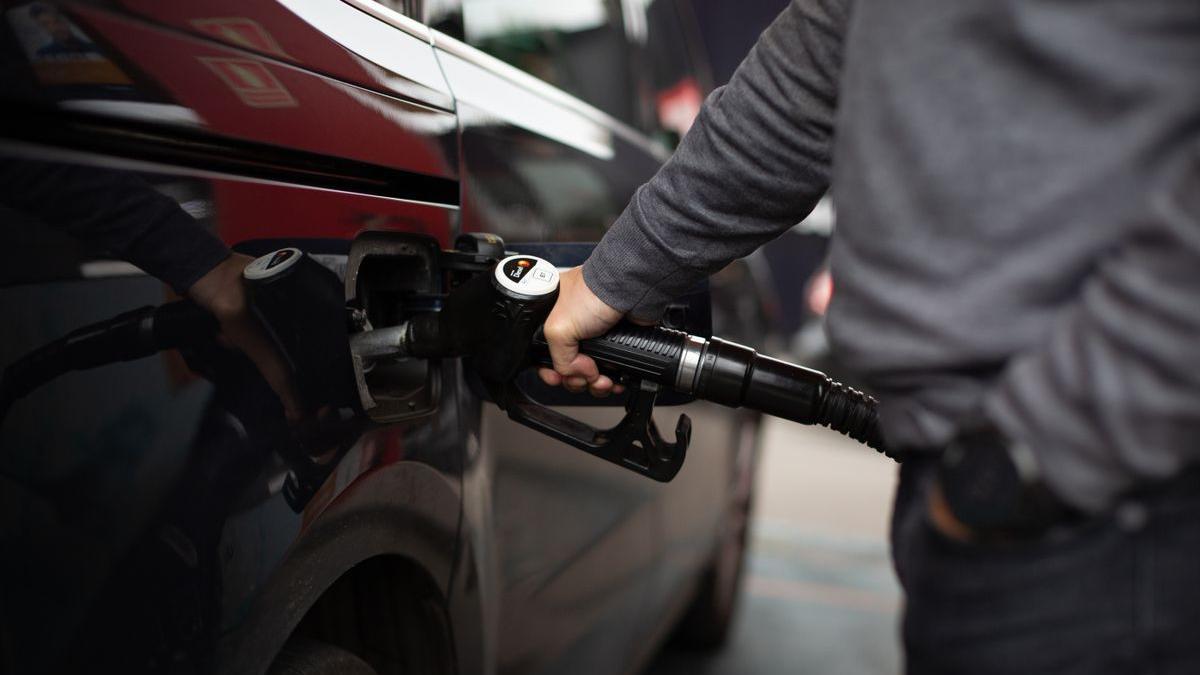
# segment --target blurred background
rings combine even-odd
[[[820,673],[830,675],[900,672],[899,622],[900,594],[890,563],[887,545],[887,527],[897,468],[870,450],[833,432],[770,419],[766,424],[759,467],[757,499],[740,605],[728,645],[716,654],[689,651],[670,643],[647,672],[657,675],[718,674]]]

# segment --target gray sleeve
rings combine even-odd
[[[768,241],[804,218],[828,188],[842,39],[850,4],[848,0],[794,0],[764,33],[728,84],[712,93],[674,155],[649,182],[642,186],[584,265],[583,275],[588,287],[610,306],[639,318],[658,318],[665,304],[692,288],[696,282]]]
[[[1099,261],[1083,288],[1080,301],[1065,312],[1041,347],[1015,358],[985,403],[989,416],[1009,435],[1030,449],[1047,484],[1064,500],[1091,513],[1111,505],[1120,494],[1140,482],[1166,477],[1200,458],[1200,240],[1200,142],[1181,144],[1183,160],[1161,179],[1152,195],[1153,218],[1132,226],[1120,245]]]

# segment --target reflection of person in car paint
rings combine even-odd
[[[280,398],[289,419],[298,420],[302,414],[286,367],[249,309],[241,278],[242,269],[253,259],[230,251],[223,242],[197,224],[175,201],[160,193],[137,174],[118,170],[0,157],[0,204],[34,217],[91,245],[134,264],[165,283],[217,317],[224,341],[247,355]]]
[[[30,10],[30,15],[50,38],[51,42],[37,50],[36,56],[40,58],[73,57],[84,57],[100,54],[94,44],[81,38],[76,32],[72,24],[58,11],[45,5],[35,5]]]

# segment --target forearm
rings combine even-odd
[[[710,95],[697,120],[674,155],[651,181],[642,186],[583,268],[588,287],[613,308],[644,318],[653,318],[667,302],[690,289],[699,280],[749,252],[803,219],[828,188],[837,84],[847,3],[841,0],[795,0],[766,31],[728,85]]]
[[[1118,495],[1141,482],[1167,477],[1200,457],[1196,436],[1200,428],[1200,257],[1200,144],[1195,145],[1186,161],[1164,179],[1154,196],[1155,218],[1132,228],[1120,247],[1099,261],[1077,304],[1064,312],[1062,319],[1040,347],[1014,359],[986,403],[988,415],[1013,439],[1026,444],[1036,457],[1045,481],[1061,498],[1079,508],[1094,512],[1109,506]]]

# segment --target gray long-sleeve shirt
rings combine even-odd
[[[1165,477],[1200,459],[1200,4],[1194,0],[795,0],[763,35],[729,84],[713,93],[672,159],[641,189],[584,266],[584,280],[601,299],[619,310],[650,317],[692,284],[801,220],[831,184],[839,221],[830,256],[835,292],[827,323],[834,350],[879,391],[884,434],[893,446],[937,446],[948,440],[961,420],[981,409],[1009,435],[1032,448],[1046,480],[1064,499],[1086,510],[1099,510],[1137,483]]]

